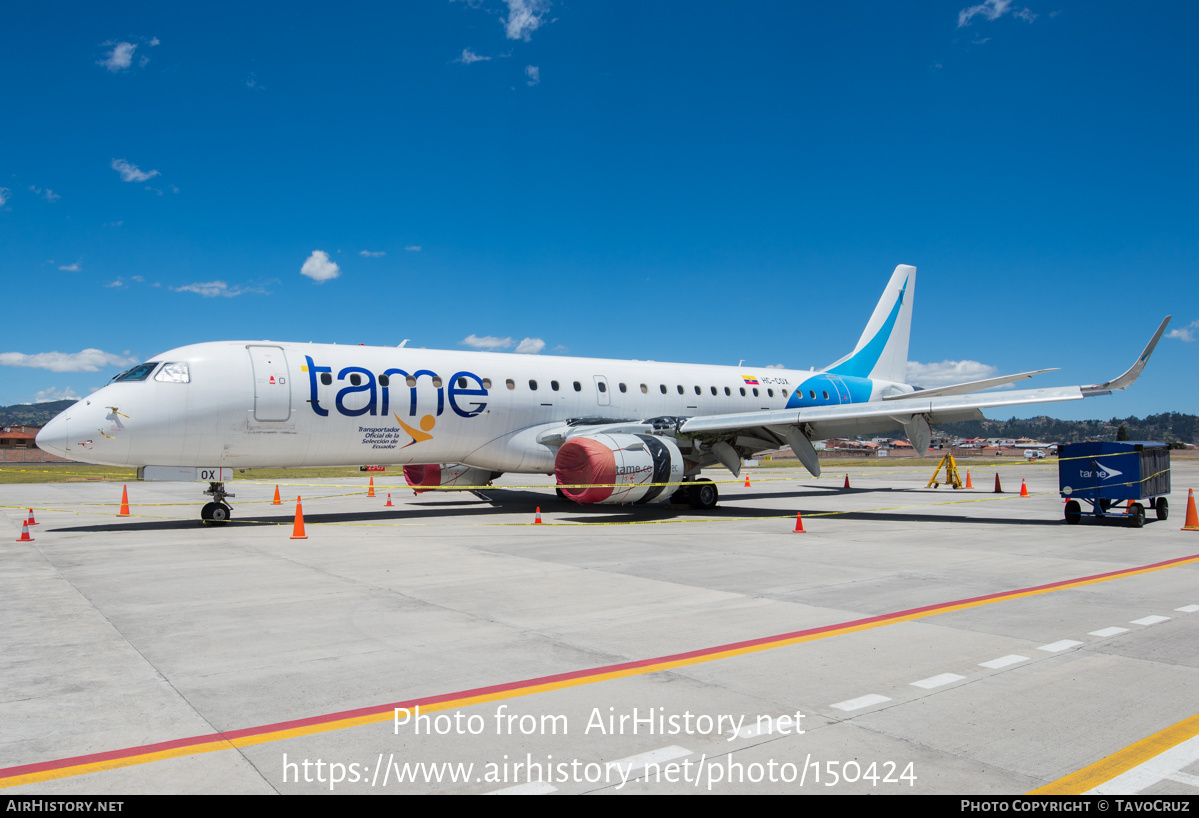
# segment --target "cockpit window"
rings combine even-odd
[[[189,365],[185,362],[178,362],[176,363],[166,363],[159,372],[155,375],[154,379],[161,382],[180,383],[190,383]]]
[[[160,362],[149,362],[140,364],[125,372],[117,376],[114,380],[119,382],[134,381],[142,381],[146,380],[158,365]]]

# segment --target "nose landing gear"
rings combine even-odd
[[[205,525],[220,526],[226,524],[231,517],[231,508],[225,501],[225,497],[234,498],[234,494],[226,492],[224,482],[210,482],[210,488],[203,493],[213,497],[213,502],[206,503],[201,510],[201,522]]]

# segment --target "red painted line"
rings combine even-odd
[[[1073,579],[935,604],[849,621],[669,655],[562,673],[386,704],[376,705],[305,718],[121,749],[0,769],[0,779],[118,759],[147,755],[184,747],[217,743],[382,714],[400,708],[411,708],[462,699],[467,699],[631,670],[662,664],[669,664],[844,630],[851,630],[895,620],[918,618],[961,606],[968,606],[1045,592],[1055,589],[1157,570],[1199,560],[1199,553],[1138,567],[1117,570]]]

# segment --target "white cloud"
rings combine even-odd
[[[539,354],[547,344],[541,338],[531,338],[525,337],[517,346],[515,352],[523,354]]]
[[[264,294],[268,292],[261,286],[250,287],[230,287],[226,282],[219,280],[208,282],[199,282],[171,288],[174,292],[191,292],[207,297],[233,297],[247,293],[255,293]],[[119,280],[108,286],[120,286]],[[142,281],[140,277],[134,276],[133,280]]]
[[[1192,342],[1196,340],[1196,335],[1195,330],[1199,328],[1199,320],[1196,320],[1184,327],[1172,329],[1164,337],[1177,339],[1186,342]]]
[[[410,245],[403,248],[407,251],[415,252],[419,252],[422,250],[422,246],[418,245]]]
[[[777,364],[764,366],[765,369],[786,369],[785,365],[781,363]]]
[[[8,196],[11,192],[9,188],[0,187],[0,206],[2,206],[8,201]]]
[[[140,170],[137,166],[130,163],[123,159],[113,159],[111,165],[112,168],[121,174],[122,181],[129,182],[143,182],[161,174],[156,170],[152,170],[148,173]]]
[[[509,12],[508,16],[505,21],[506,35],[508,39],[529,41],[532,33],[542,24],[542,18],[549,9],[550,5],[549,0],[506,0]]]
[[[105,59],[97,62],[111,72],[116,73],[129,68],[132,63],[132,58],[137,45],[129,42],[103,43],[114,47]]]
[[[1037,15],[1027,8],[1012,11],[1011,5],[1013,0],[984,0],[984,2],[959,11],[958,28],[969,26],[975,17],[980,17],[988,21],[994,21],[1011,11],[1015,17],[1030,23],[1036,19]]]
[[[55,194],[51,189],[40,189],[30,184],[29,190],[50,202],[54,202],[61,198],[60,194]]]
[[[138,358],[107,353],[99,349],[89,348],[76,353],[67,353],[53,352],[30,354],[11,352],[0,353],[0,365],[45,369],[57,372],[98,372],[101,368],[116,367],[127,367],[138,362]]]
[[[60,390],[53,387],[35,393],[35,403],[40,403],[64,400],[77,400],[81,397],[73,391],[70,387]]]
[[[491,350],[515,348],[515,353],[526,354],[537,354],[545,348],[546,344],[542,339],[527,337],[518,342],[511,337],[505,337],[487,336],[481,337],[471,334],[458,343],[477,349],[484,349]]]
[[[491,57],[479,55],[475,53],[468,48],[464,48],[461,56],[452,62],[464,64],[470,64],[481,61],[488,61],[492,59]]]
[[[331,261],[326,252],[315,249],[304,263],[301,269],[301,274],[310,278],[319,283],[339,277],[340,270],[337,264]]]
[[[77,262],[67,265],[60,266],[57,268],[61,271],[78,272],[81,270],[81,263],[77,261]]]
[[[382,257],[386,255],[385,251],[371,251],[363,250],[359,252],[361,256],[372,258]]]
[[[907,367],[907,382],[926,388],[931,388],[975,381],[995,377],[999,374],[997,367],[970,360],[956,361],[946,360],[938,363],[923,364],[915,361],[909,361]]]
[[[525,73],[528,78],[527,84],[530,86],[534,86],[540,83],[540,75],[538,66],[528,65],[525,69]]]
[[[512,347],[516,342],[510,337],[501,338],[493,336],[489,336],[479,337],[472,334],[461,340],[461,344],[477,349],[504,349]]]

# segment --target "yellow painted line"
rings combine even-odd
[[[1040,788],[1030,791],[1028,795],[1076,795],[1084,793],[1128,771],[1199,734],[1199,715],[1195,715],[1131,745],[1089,766],[1068,775]]]
[[[396,708],[420,707],[427,711],[444,710],[674,669],[876,628],[950,612],[1059,591],[1199,562],[1199,554],[1158,563],[1011,591],[933,605],[846,622],[691,651],[685,653],[563,673],[537,678],[307,718],[298,720],[87,755],[0,769],[0,788],[16,786],[140,764],[162,759],[263,743],[391,720]],[[1196,723],[1163,741],[1165,750],[1199,730],[1199,716],[1181,724]],[[1144,759],[1136,755],[1124,770]]]

